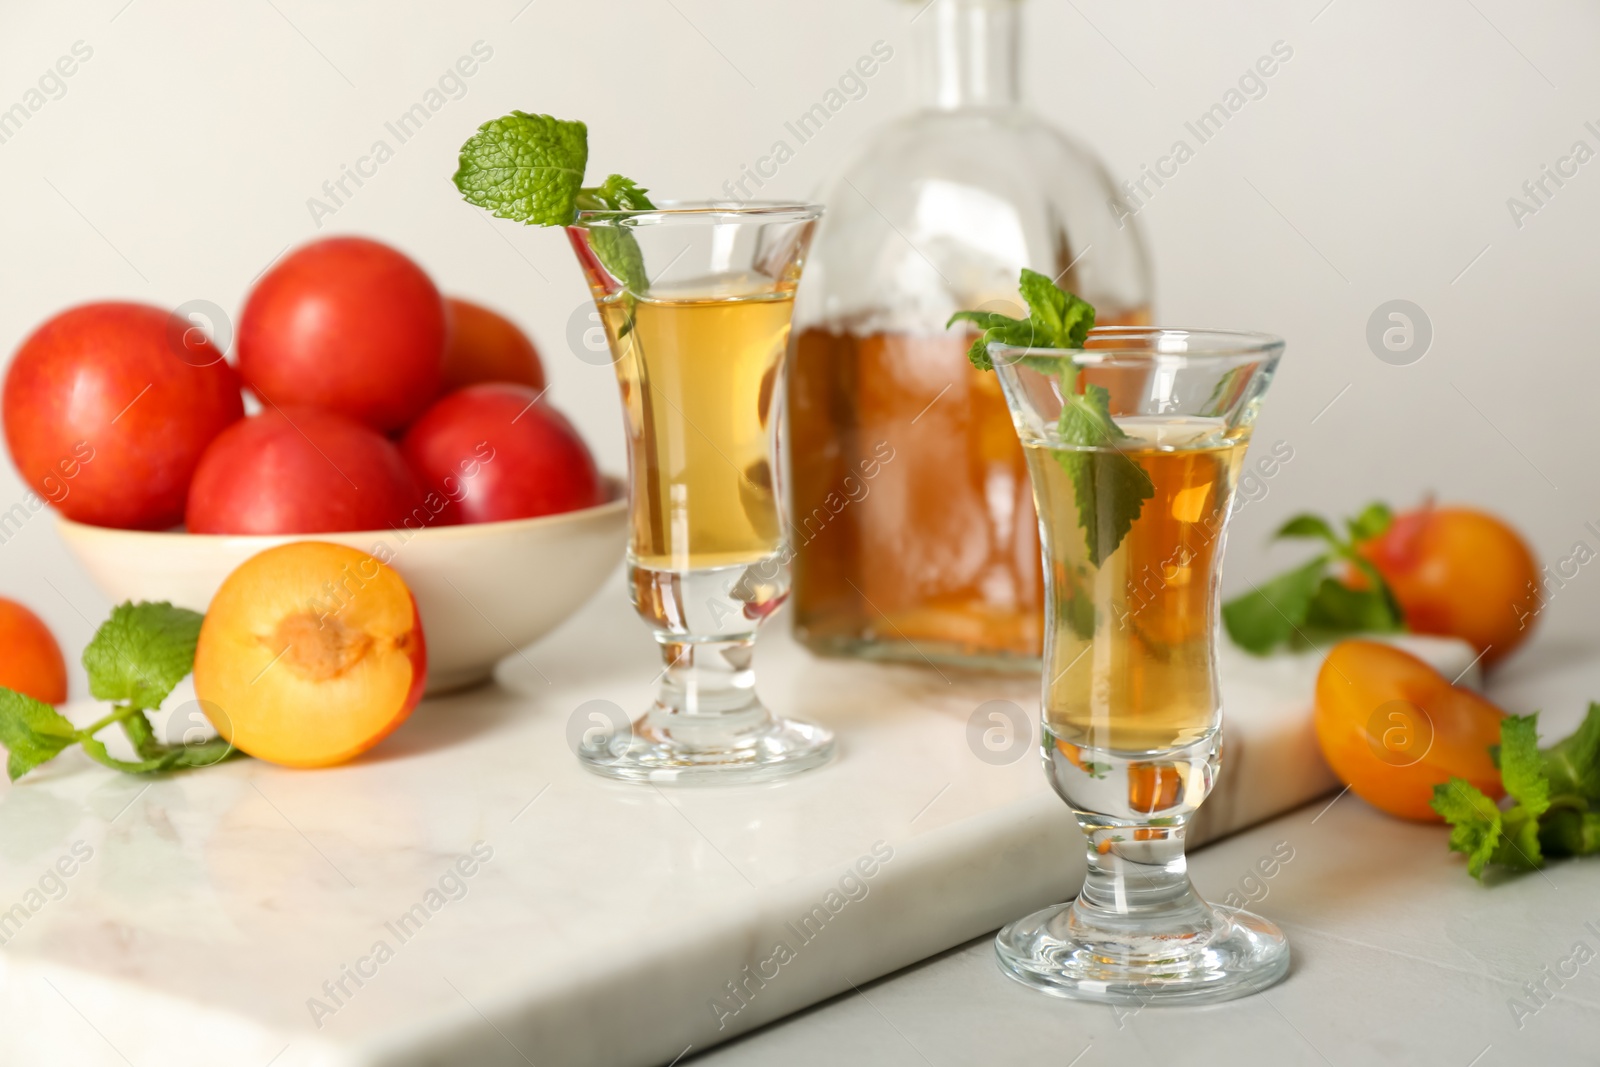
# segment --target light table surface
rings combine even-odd
[[[507,658],[497,685],[425,702],[408,723],[376,751],[344,767],[302,772],[248,760],[146,780],[110,773],[75,753],[0,791],[0,912],[21,917],[0,928],[0,1062],[10,1065],[267,1067],[645,1066],[704,1049],[948,949],[1075,891],[1083,869],[1075,824],[1047,785],[1036,758],[1037,680],[816,659],[794,644],[781,620],[764,635],[757,659],[763,693],[777,711],[823,722],[840,735],[840,757],[826,767],[773,786],[679,789],[611,782],[583,771],[567,744],[575,713],[592,699],[644,707],[660,665],[654,644],[614,584],[548,640]],[[1196,828],[1212,838],[1304,804],[1333,786],[1311,738],[1307,707],[1315,659],[1246,660],[1233,653],[1222,665],[1229,718],[1226,769]],[[1437,832],[1373,823],[1375,835],[1414,834],[1412,885],[1362,851],[1335,852],[1352,798],[1308,831],[1265,904],[1297,933],[1290,886],[1342,885],[1339,895],[1304,903],[1305,927],[1339,933],[1338,909],[1366,902],[1402,929],[1416,899],[1472,899],[1526,915],[1529,882],[1485,894],[1452,865]],[[983,1029],[983,996],[1068,1020],[1077,1009],[999,986],[985,959],[969,973],[990,987],[932,1000],[906,1033]],[[1201,857],[1204,889],[1238,884],[1260,833]],[[1339,999],[1307,931],[1296,981]],[[993,737],[982,708],[1010,701],[1029,734]],[[1390,935],[1376,920],[1350,936],[1384,945]],[[792,1023],[794,1035],[844,1005]]]
[[[1492,875],[1484,886],[1467,877],[1461,856],[1447,852],[1444,828],[1396,821],[1347,793],[1317,802],[1192,853],[1190,867],[1199,891],[1215,901],[1237,892],[1285,929],[1294,955],[1286,980],[1255,997],[1211,1006],[1120,1008],[1059,1000],[1022,987],[997,969],[990,934],[690,1060],[697,1067],[798,1067],[819,1064],[927,1067],[1022,1065],[1182,1064],[1186,1067],[1371,1067],[1590,1067],[1600,1063],[1600,857],[1562,861],[1530,874]],[[1489,691],[1511,711],[1545,710],[1540,720],[1545,739],[1566,735],[1591,699],[1600,699],[1600,657],[1584,639],[1547,634],[1491,680]],[[1294,857],[1264,880],[1257,865],[1287,847]]]

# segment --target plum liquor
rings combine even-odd
[[[595,773],[637,782],[764,782],[822,765],[834,752],[833,734],[825,728],[772,714],[755,693],[754,647],[759,627],[788,596],[789,552],[775,474],[776,426],[795,295],[820,206],[772,202],[749,206],[693,202],[635,210],[582,210],[568,232],[603,323],[623,405],[629,452],[630,541],[627,561],[632,606],[651,629],[662,659],[651,706],[625,726],[602,714],[575,744],[580,759]]]
[[[1200,417],[1131,416],[1117,420],[1127,438],[1118,449],[1096,449],[1098,462],[1125,462],[1139,468],[1151,492],[1121,542],[1096,566],[1087,548],[1074,485],[1060,446],[1030,441],[1025,448],[1039,506],[1048,516],[1046,554],[1056,611],[1046,656],[1045,725],[1071,769],[1102,756],[1139,760],[1151,754],[1183,749],[1210,738],[1220,722],[1220,705],[1209,636],[1217,605],[1222,534],[1246,440],[1224,434],[1223,420]],[[1095,504],[1102,513],[1114,506],[1109,499]]]
[[[631,464],[638,480],[632,503],[630,556],[637,607],[657,615],[671,609],[673,575],[710,571],[729,576],[747,611],[769,615],[787,593],[786,568],[764,564],[781,554],[785,541],[770,463],[775,395],[788,342],[794,295],[781,291],[729,296],[611,298],[601,305],[625,410]]]

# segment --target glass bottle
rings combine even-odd
[[[1139,231],[1098,159],[1020,105],[1017,62],[1022,0],[934,0],[913,22],[921,108],[873,136],[870,148],[822,191],[827,210],[800,292],[786,391],[791,534],[796,544],[794,600],[796,633],[815,652],[915,662],[1036,669],[1042,645],[1044,596],[1037,525],[1024,458],[995,377],[972,369],[964,355],[973,335],[944,327],[953,311],[980,308],[1024,316],[1016,288],[1022,266],[1043,272],[1096,306],[1099,325],[1148,323],[1150,298],[1149,266]]]

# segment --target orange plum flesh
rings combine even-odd
[[[195,692],[220,735],[251,756],[288,767],[321,767],[345,762],[373,747],[400,726],[420,701],[426,676],[426,646],[414,598],[400,576],[388,566],[357,549],[321,542],[297,542],[266,550],[246,561],[223,582],[205,617],[196,651],[194,675]]]
[[[1389,814],[1420,821],[1441,821],[1430,805],[1434,787],[1457,776],[1494,798],[1504,794],[1499,774],[1488,750],[1498,742],[1502,710],[1476,692],[1456,686],[1426,663],[1391,644],[1349,639],[1335,646],[1327,656],[1316,680],[1315,729],[1324,757],[1337,776],[1358,796]]]

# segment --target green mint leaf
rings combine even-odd
[[[1384,590],[1377,588],[1355,589],[1330,576],[1323,579],[1311,601],[1306,617],[1306,628],[1328,634],[1397,632],[1403,629]]]
[[[64,749],[78,740],[78,732],[71,722],[49,705],[34,698],[7,688],[0,687],[0,742],[8,751],[7,773],[13,782],[35,767],[55,757]]]
[[[1019,319],[996,312],[980,311],[958,311],[947,320],[946,328],[961,320],[979,326],[980,332],[969,348],[968,359],[978,370],[992,370],[993,364],[987,349],[990,343],[999,343],[1019,347],[1078,349],[1082,347],[1094,323],[1095,311],[1091,305],[1059,287],[1046,275],[1024,268],[1019,277],[1019,290],[1029,309],[1029,318]]]
[[[1079,640],[1087,641],[1093,638],[1096,626],[1096,612],[1092,592],[1087,586],[1087,577],[1081,564],[1075,569],[1069,571],[1062,567],[1054,571],[1054,579],[1060,590],[1058,614],[1060,622],[1068,627]]]
[[[173,768],[198,768],[211,766],[226,760],[242,756],[242,752],[225,739],[217,737],[205,741],[174,748],[175,758],[172,764]]]
[[[1452,826],[1449,844],[1450,850],[1466,854],[1468,858],[1468,872],[1475,878],[1481,880],[1484,869],[1500,844],[1502,833],[1501,813],[1491,799],[1464,779],[1452,778],[1447,783],[1435,786],[1430,806]]]
[[[195,648],[203,615],[162,602],[127,603],[115,607],[110,618],[99,628],[82,656],[94,697],[118,703],[140,710],[154,710],[192,669]]]
[[[648,191],[633,180],[613,173],[598,187],[581,188],[575,201],[578,208],[588,210],[654,210],[655,206],[648,196]]]
[[[1531,818],[1536,819],[1550,807],[1549,783],[1545,776],[1543,758],[1538,748],[1537,713],[1523,716],[1509,716],[1500,721],[1501,737],[1499,760],[1503,784],[1507,792]]]
[[[981,332],[975,337],[968,351],[968,358],[974,367],[982,371],[992,370],[993,364],[987,348],[990,343],[998,343],[1022,347],[1036,347],[1037,330],[1030,320],[1013,318],[997,312],[975,311],[958,311],[950,317],[946,325],[947,329],[958,321],[970,322],[979,327]]]
[[[947,321],[946,330],[958,321],[974,323],[980,331],[987,331],[991,329],[1004,329],[1027,324],[1027,320],[1017,319],[998,312],[964,310],[953,313]]]
[[[1551,797],[1574,795],[1592,804],[1600,805],[1600,703],[1590,702],[1586,717],[1574,733],[1544,751],[1544,769]]]
[[[144,773],[184,768],[196,768],[210,766],[241,754],[231,743],[219,737],[191,744],[167,745],[158,741],[145,715],[137,710],[118,719],[139,757],[139,761],[134,763],[112,759],[103,747],[91,751],[91,755],[101,762],[128,773]]]
[[[1133,458],[1115,448],[1115,443],[1128,438],[1109,414],[1109,390],[1091,383],[1081,395],[1066,394],[1059,424],[1060,443],[1073,447],[1052,450],[1073,483],[1079,523],[1084,532],[1087,554],[1092,565],[1098,568],[1114,553],[1141,513],[1143,503],[1154,495],[1154,487],[1148,474]]]
[[[1600,813],[1558,808],[1549,812],[1541,822],[1538,836],[1543,855],[1553,857],[1593,854],[1600,851]]]
[[[1583,855],[1593,854],[1600,851],[1600,813],[1587,812],[1582,815],[1582,822],[1578,837],[1579,846],[1576,854]]]
[[[597,257],[608,272],[621,281],[630,294],[641,296],[647,292],[649,284],[642,252],[634,235],[625,228],[607,225],[590,227],[591,243]],[[621,211],[651,210],[655,208],[644,189],[631,179],[613,173],[600,186],[581,189],[577,198],[579,209]],[[631,328],[632,314],[622,332],[626,333]]]
[[[1057,286],[1050,277],[1023,267],[1019,281],[1020,293],[1028,305],[1030,313],[1029,320],[1040,340],[1032,343],[1036,346],[1064,349],[1081,349],[1095,321],[1095,310],[1091,305]]]
[[[143,758],[137,761],[125,761],[111,756],[103,743],[92,737],[86,737],[81,740],[81,746],[88,756],[103,765],[122,772],[135,774],[157,772],[171,769],[177,762],[182,753],[182,749],[170,749],[150,758]]]
[[[453,182],[468,202],[491,211],[494,215],[531,225],[564,226],[573,222],[587,161],[587,130],[583,122],[558,120],[550,116],[516,111],[485,123],[463,144]]]
[[[1364,576],[1368,587],[1384,605],[1388,618],[1388,626],[1381,627],[1385,630],[1397,632],[1406,630],[1403,611],[1386,580],[1371,561],[1352,550],[1346,550],[1340,553],[1355,566]]]
[[[1539,837],[1540,825],[1539,818],[1519,805],[1502,813],[1501,837],[1490,858],[1492,863],[1516,870],[1532,870],[1543,866],[1544,858]]]
[[[1330,524],[1321,517],[1311,514],[1300,514],[1289,519],[1272,534],[1272,539],[1320,539],[1336,547],[1340,545],[1340,540]]]
[[[1351,540],[1355,545],[1377,538],[1387,531],[1393,520],[1393,515],[1389,506],[1381,502],[1369,503],[1357,516],[1346,520],[1346,526]]]
[[[1222,605],[1222,619],[1231,639],[1247,651],[1261,656],[1293,637],[1297,629],[1305,624],[1313,600],[1324,578],[1328,556],[1319,556],[1258,586]]]
[[[627,291],[635,296],[642,296],[648,292],[649,282],[642,253],[633,234],[623,227],[595,226],[587,229],[594,250],[601,263],[612,276],[622,282]]]
[[[1062,443],[1087,448],[1113,448],[1118,441],[1127,440],[1128,436],[1115,422],[1109,411],[1109,390],[1102,386],[1089,384],[1082,394],[1069,394],[1064,397],[1063,408],[1059,422],[1059,432]]]
[[[165,747],[156,738],[148,719],[142,711],[134,711],[119,720],[125,734],[139,755],[143,759],[155,758],[164,753]]]
[[[1391,516],[1386,505],[1376,502],[1345,523],[1353,538],[1346,541],[1329,521],[1312,513],[1293,516],[1273,533],[1273,539],[1306,539],[1323,541],[1332,552],[1276,578],[1261,589],[1274,588],[1272,595],[1246,594],[1223,606],[1223,618],[1235,643],[1260,655],[1286,641],[1293,645],[1305,645],[1309,634],[1333,638],[1356,633],[1388,633],[1405,631],[1404,616],[1389,586],[1375,566],[1357,551],[1358,544],[1386,528]],[[1342,559],[1363,574],[1365,588],[1358,589],[1325,571],[1334,558]],[[1269,608],[1275,603],[1286,610],[1275,621]],[[1304,603],[1304,613],[1298,616],[1288,609]]]

